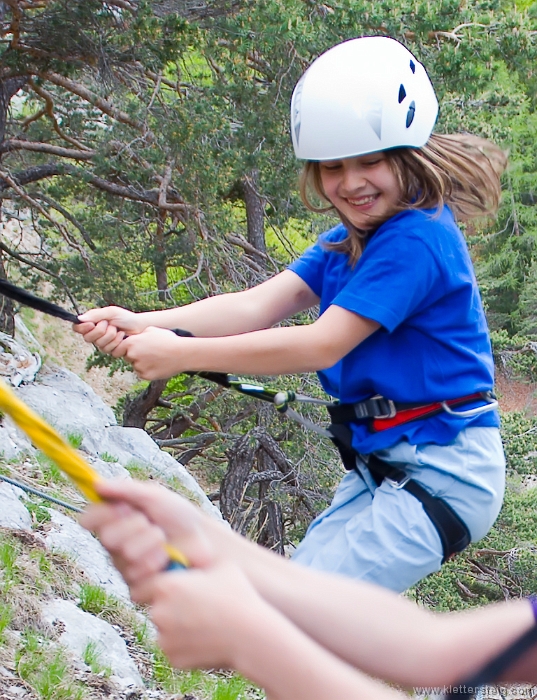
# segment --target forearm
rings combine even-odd
[[[226,372],[250,375],[276,375],[309,372],[330,366],[340,358],[335,353],[328,336],[320,340],[313,323],[312,325],[267,329],[246,334],[220,338],[194,338],[182,343],[184,362],[181,358],[182,365],[191,371],[207,371]]]
[[[181,549],[190,560],[193,568],[230,564],[269,606],[277,610],[297,628],[342,660],[373,676],[406,686],[433,686],[453,684],[473,673],[534,625],[533,609],[528,601],[519,600],[461,613],[434,614],[391,592],[374,585],[312,570],[293,563],[247,540],[176,495],[159,487],[122,481],[100,483],[99,492],[107,500],[125,502],[134,508],[133,515],[119,515],[113,506],[93,506],[85,517],[85,526],[97,530],[129,584],[134,600],[148,603],[154,598],[146,583],[164,564],[150,557],[162,546],[163,530],[170,543]],[[537,648],[503,680],[537,682]],[[153,538],[138,538],[139,529],[153,533]],[[183,579],[175,577],[176,586]],[[243,610],[243,598],[238,609]]]
[[[273,318],[261,313],[248,299],[248,295],[242,292],[213,296],[181,307],[137,314],[143,328],[154,326],[170,329],[179,329],[187,330],[195,336],[204,337],[214,337],[225,336],[243,333],[267,327],[276,322]]]
[[[366,583],[313,571],[293,564],[236,536],[220,532],[219,523],[211,524],[215,539],[221,538],[221,550],[241,567],[260,594],[318,643],[349,663],[374,676],[406,686],[435,686],[453,683],[471,673],[507,646],[533,624],[532,611],[527,601],[517,601],[459,614],[434,614],[391,592]]]
[[[144,328],[150,325],[171,329],[182,328],[199,337],[213,337],[228,336],[268,328],[293,315],[316,304],[319,300],[309,287],[295,274],[287,270],[258,285],[240,292],[213,296],[179,308],[139,314],[139,319],[144,324]]]
[[[243,636],[244,642],[234,665],[244,675],[265,689],[270,700],[332,700],[336,698],[354,698],[361,700],[395,700],[404,696],[371,679],[347,665],[314,642],[275,610],[271,609],[270,613],[257,619],[255,625],[249,625]]]

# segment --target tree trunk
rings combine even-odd
[[[133,399],[127,397],[125,404],[123,415],[123,427],[134,427],[144,429],[147,421],[147,417],[150,412],[157,404],[167,383],[166,379],[151,381],[149,386],[140,394]]]
[[[20,77],[14,77],[3,80],[0,80],[0,145],[3,144],[4,140],[8,109],[10,101],[13,96],[26,82],[26,78]],[[13,302],[6,297],[0,296],[0,331],[8,334],[14,337],[15,327]],[[0,278],[7,279],[7,276],[4,261],[4,257],[0,250]],[[2,200],[0,200],[0,223],[2,220]],[[0,3],[0,9],[3,13],[5,7],[4,3]],[[3,155],[0,151],[0,163]]]
[[[247,234],[248,242],[259,251],[265,255],[266,249],[264,223],[264,204],[258,190],[259,170],[255,169],[245,176],[242,182],[242,186],[247,218]]]
[[[160,211],[157,220],[157,229],[155,239],[155,260],[154,265],[159,302],[165,302],[167,298],[168,290],[167,265],[166,246],[164,236],[166,213]]]
[[[13,302],[7,297],[0,295],[0,331],[12,336],[13,338],[15,332],[14,311]],[[0,251],[0,279],[6,279],[6,276],[2,251]]]

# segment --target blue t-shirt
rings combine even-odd
[[[378,228],[371,237],[356,265],[351,268],[348,255],[327,250],[322,243],[342,241],[348,234],[342,223],[321,236],[317,242],[288,268],[302,278],[320,299],[320,315],[332,304],[378,322],[382,326],[333,366],[317,373],[324,389],[343,403],[354,403],[379,394],[394,401],[427,403],[460,397],[493,388],[494,368],[488,329],[472,265],[464,238],[448,208],[444,207],[439,216],[436,210],[410,210],[397,214]],[[433,443],[446,444],[454,440],[460,431],[469,426],[499,426],[499,416],[495,410],[474,417],[462,418],[444,413],[372,434],[365,423],[352,423],[354,448],[363,454],[389,447],[403,439],[413,444]],[[454,410],[466,410],[474,404],[468,404]]]

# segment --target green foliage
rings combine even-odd
[[[56,174],[25,184],[24,196],[10,188],[4,189],[4,218],[16,228],[18,215],[30,207],[37,252],[25,263],[6,252],[10,276],[38,289],[46,269],[56,297],[90,305],[116,303],[139,311],[181,305],[211,294],[242,289],[281,269],[334,220],[310,214],[300,204],[296,185],[298,170],[289,141],[287,112],[294,83],[314,57],[337,42],[359,35],[387,34],[404,41],[427,66],[441,102],[438,132],[473,132],[494,140],[510,151],[511,168],[504,178],[504,196],[498,219],[465,226],[490,326],[497,364],[513,376],[536,380],[537,278],[537,158],[534,145],[537,128],[536,5],[530,2],[433,0],[306,2],[299,0],[268,0],[262,3],[212,3],[207,17],[185,9],[171,13],[171,3],[138,2],[138,11],[115,12],[98,0],[68,4],[53,0],[41,8],[26,7],[21,18],[19,47],[5,43],[0,50],[5,77],[26,77],[6,125],[5,139],[42,144],[42,149],[6,148],[2,156],[4,171],[26,173],[52,163]],[[146,428],[156,440],[184,440],[168,448],[194,472],[208,490],[219,488],[239,437],[261,427],[269,433],[292,465],[292,477],[245,488],[248,507],[267,499],[281,510],[287,541],[299,541],[308,522],[327,502],[342,473],[337,453],[323,440],[305,433],[290,422],[229,391],[212,395],[201,380],[182,376],[169,381],[161,403],[149,414]],[[485,554],[475,547],[422,585],[416,594],[442,608],[493,599],[530,587],[534,537],[533,496],[526,480],[535,473],[534,423],[519,415],[507,415],[503,429],[510,470],[508,495],[501,516],[485,546],[507,554]],[[254,172],[263,210],[268,258],[262,264],[239,243],[249,240],[243,179]],[[310,376],[267,382],[304,393],[323,396]],[[57,468],[42,459],[43,480],[50,485],[64,481]],[[123,369],[126,363],[96,354],[89,365]],[[56,155],[57,147],[84,150],[78,159]],[[325,413],[313,406],[303,412],[314,421],[324,422]],[[140,478],[147,478],[145,465],[130,464],[129,471]],[[252,469],[262,471],[268,462],[260,449]],[[480,565],[499,571],[496,583],[479,569]],[[47,91],[56,122],[44,108],[43,89]],[[70,90],[52,74],[70,78],[78,87]],[[120,419],[124,400],[115,409]],[[163,208],[163,198],[176,209]],[[96,97],[84,98],[84,88]]]
[[[537,418],[528,418],[519,413],[507,413],[502,416],[502,434],[507,460],[507,484],[504,502],[499,516],[492,530],[485,538],[445,564],[441,571],[430,576],[416,585],[409,593],[410,597],[438,610],[454,610],[532,594],[537,587]]]
[[[511,377],[522,380],[537,381],[537,347],[534,341],[529,337],[521,335],[515,335],[511,336],[507,330],[491,330],[491,339],[496,363],[504,373]]]
[[[27,629],[23,633],[16,657],[17,670],[21,678],[27,682],[41,700],[82,700],[84,696],[84,690],[82,686],[71,678],[64,651],[60,649],[52,650],[46,638],[31,629]]]
[[[105,649],[95,642],[89,641],[84,650],[82,658],[85,664],[90,667],[91,671],[96,674],[101,674],[108,678],[112,673],[112,669],[104,664],[102,660]]]
[[[104,589],[99,586],[87,583],[82,583],[79,592],[79,606],[82,610],[109,621],[115,621],[121,609],[121,604],[119,600],[113,596],[108,594]]]
[[[4,631],[9,627],[13,618],[14,614],[13,608],[8,604],[4,603],[0,600],[0,644],[2,643]]]

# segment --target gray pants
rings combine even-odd
[[[358,458],[356,471],[349,472],[342,480],[330,506],[314,520],[293,556],[294,562],[317,569],[372,582],[398,592],[402,592],[441,566],[443,551],[438,533],[417,499],[405,490],[395,488],[385,481],[378,488],[365,464]],[[378,457],[403,469],[431,493],[444,499],[467,525],[474,543],[485,536],[495,522],[502,504],[505,485],[505,459],[498,428],[473,428],[462,431],[449,445],[412,445],[405,441],[385,450],[376,452]]]

